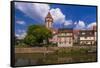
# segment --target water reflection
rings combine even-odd
[[[65,63],[69,63],[82,62],[91,62],[96,61],[96,54],[86,54],[78,56],[63,56],[63,57],[56,55],[50,55],[46,54],[48,55],[38,54],[39,55],[35,54],[16,54],[16,57],[15,66],[21,66],[34,65],[48,64],[54,64]]]

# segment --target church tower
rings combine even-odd
[[[53,19],[50,13],[49,11],[45,19],[45,26],[50,29],[52,28]]]

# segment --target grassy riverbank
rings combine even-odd
[[[71,53],[70,52],[74,54],[76,53],[77,54],[78,53],[84,53],[92,50],[95,51],[96,51],[96,46],[74,46],[72,47],[19,47],[21,48],[17,47],[15,49],[15,53],[44,53],[53,52],[57,53],[58,52],[62,54],[63,53],[69,53],[67,52]],[[75,52],[75,53],[74,53],[74,52]]]

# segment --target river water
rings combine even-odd
[[[61,56],[53,54],[42,54],[28,53],[29,54],[25,53],[27,54],[23,53],[25,54],[19,53],[18,52],[15,56],[15,66],[24,66],[35,65],[39,65],[52,64],[61,64],[65,63],[63,64],[72,63],[85,62],[94,62],[98,59],[96,59],[96,54],[95,53],[91,54],[87,54],[77,55],[69,55]]]

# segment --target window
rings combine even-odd
[[[85,40],[87,37],[88,36],[85,36]]]
[[[69,44],[71,44],[71,41],[69,41]]]
[[[58,43],[61,44],[61,42]]]
[[[64,33],[61,33],[61,36],[64,36]]]
[[[67,43],[66,39],[65,42],[64,40],[65,44]]]
[[[71,33],[66,33],[67,36],[71,36],[73,34]]]
[[[88,44],[88,41],[86,41],[86,44]]]
[[[85,32],[82,32],[82,35],[85,35]]]
[[[94,44],[92,42],[91,40],[91,44]]]

